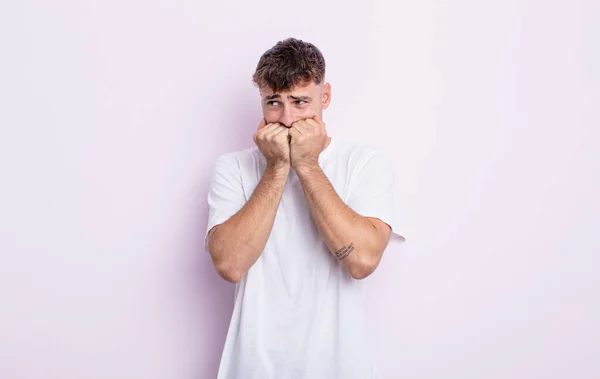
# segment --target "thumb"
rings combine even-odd
[[[262,129],[263,128],[267,125],[266,119],[264,118],[263,117],[257,129],[258,130]]]
[[[311,118],[317,122],[317,123],[323,127],[325,126],[325,124],[318,115],[316,115]]]

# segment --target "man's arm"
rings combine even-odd
[[[289,167],[282,166],[268,165],[261,179],[249,200],[242,208],[227,221],[214,227],[209,231],[208,240],[208,249],[216,269],[220,276],[231,282],[238,282],[255,262],[263,251],[273,226],[275,217],[289,172]]]
[[[238,282],[256,261],[264,249],[271,232],[291,166],[290,161],[290,151],[288,139],[288,129],[280,124],[276,123],[269,124],[263,119],[253,137],[254,142],[266,159],[267,165],[262,177],[250,198],[241,208],[226,221],[212,228],[207,234],[207,249],[220,276],[231,282]],[[224,184],[225,189],[236,193],[242,190],[231,185]]]
[[[296,172],[300,180],[308,204],[318,229],[330,251],[344,264],[353,278],[360,279],[367,277],[375,270],[389,241],[391,233],[390,226],[376,218],[363,217],[355,212],[342,201],[318,164],[296,167]]]
[[[326,145],[328,138],[324,123],[316,116],[312,119],[300,120],[294,123],[290,130],[291,142],[290,146],[291,164],[297,174],[300,181],[313,218],[329,250],[345,265],[352,277],[359,279],[365,278],[375,270],[389,241],[392,227],[376,218],[363,217],[345,204],[340,198],[319,165],[318,158]]]

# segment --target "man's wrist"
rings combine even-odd
[[[296,172],[298,176],[309,175],[314,172],[320,170],[321,170],[321,168],[318,163],[319,162],[310,162],[306,163],[298,164],[293,167]]]
[[[277,177],[287,177],[291,168],[290,164],[288,162],[284,162],[280,161],[281,162],[269,162],[267,165],[267,170],[272,174]]]

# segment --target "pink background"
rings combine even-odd
[[[600,72],[600,7],[598,1],[393,1],[211,2],[174,0],[52,1],[23,0],[0,5],[0,181],[0,379],[214,378],[231,312],[233,286],[218,278],[202,245],[207,219],[206,194],[210,169],[218,154],[247,147],[260,118],[258,94],[249,81],[259,56],[279,39],[293,36],[315,42],[326,56],[334,101],[324,117],[331,135],[374,144],[393,153],[404,202],[407,243],[389,247],[379,269],[367,281],[372,337],[383,379],[484,378],[600,378],[600,239],[600,178]]]

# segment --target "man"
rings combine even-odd
[[[325,62],[321,53],[313,44],[291,38],[279,42],[260,58],[253,80],[259,89],[264,119],[260,123],[254,137],[255,146],[246,150],[223,154],[217,159],[208,193],[209,217],[205,245],[220,276],[236,284],[234,308],[219,369],[218,379],[336,379],[369,379],[377,376],[369,347],[365,316],[362,279],[371,274],[378,265],[392,233],[400,238],[393,164],[388,157],[372,147],[351,144],[328,136],[322,114],[331,101],[331,85],[325,81]]]

